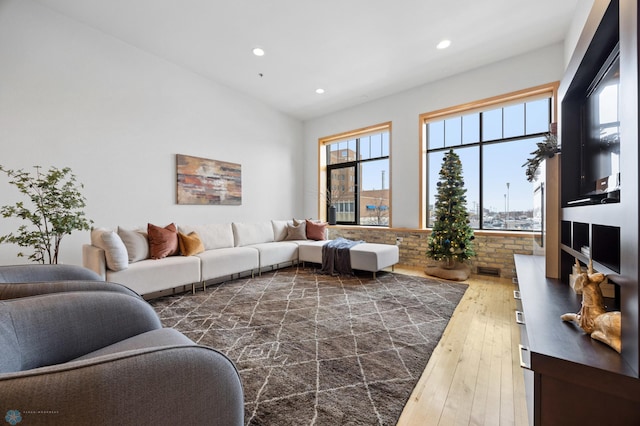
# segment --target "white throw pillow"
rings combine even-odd
[[[105,251],[106,264],[109,269],[115,271],[120,271],[128,268],[128,255],[127,250],[122,240],[114,231],[106,229],[100,228],[91,230],[91,241],[93,245],[102,249]]]
[[[118,234],[125,246],[128,254],[128,262],[132,263],[149,258],[149,247],[148,238],[146,232],[142,231],[128,230],[118,227]]]

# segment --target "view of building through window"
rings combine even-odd
[[[327,188],[329,203],[336,207],[337,223],[348,224],[373,225],[389,226],[390,209],[389,172],[389,129],[384,130],[356,135],[344,140],[335,141],[325,144],[327,163]]]
[[[528,182],[522,166],[549,129],[551,118],[551,97],[519,103],[425,123],[427,178],[427,227],[433,226],[436,188],[445,151],[453,148],[461,159],[465,184],[467,205],[471,226],[476,229],[493,229],[537,231],[541,229],[541,212],[534,204],[535,184]]]

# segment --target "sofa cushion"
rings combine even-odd
[[[396,245],[373,243],[365,243],[356,245],[350,249],[351,267],[355,269],[374,272],[385,268],[394,265],[399,262],[399,249]]]
[[[306,235],[307,239],[319,241],[326,239],[326,231],[328,223],[317,222],[306,220]]]
[[[128,255],[128,262],[132,263],[149,258],[149,244],[146,232],[130,230],[128,230],[118,227],[117,233],[125,245]]]
[[[91,244],[105,251],[105,256],[107,267],[114,271],[118,271],[126,269],[129,263],[127,249],[120,237],[114,231],[103,228],[98,228],[91,231]]]
[[[150,257],[153,259],[161,259],[165,257],[171,256],[179,253],[179,249],[177,231],[176,225],[172,223],[163,228],[149,223],[147,231],[148,232]]]
[[[252,245],[251,247],[256,248],[259,252],[259,256],[260,268],[291,262],[298,260],[298,244],[291,241],[283,241],[279,242],[274,242]]]
[[[322,264],[322,247],[330,241],[324,240],[322,241],[302,241],[298,243],[298,247],[299,261],[304,262],[310,262],[315,263]]]
[[[259,254],[258,250],[252,247],[235,247],[233,248],[226,248],[214,250],[208,250],[195,256],[200,259],[201,277],[203,281],[232,275],[247,271],[251,271],[259,267]]]
[[[160,261],[151,259],[144,260],[131,264],[128,269],[121,271],[106,271],[106,281],[123,284],[137,293],[141,295],[185,285],[190,285],[201,281],[200,262],[197,256],[170,256],[165,258]]]
[[[259,223],[233,223],[233,230],[235,241],[235,246],[237,247],[270,242],[274,242],[274,231],[271,222],[261,222]]]
[[[292,223],[292,221],[284,220],[272,220],[272,224],[274,235],[274,241],[284,241],[287,236],[287,226]]]
[[[178,237],[180,252],[183,256],[191,256],[200,253],[204,251],[204,246],[202,242],[196,232],[192,232],[187,235],[183,233],[179,232]]]
[[[226,224],[215,224],[193,225],[179,225],[179,231],[187,235],[193,232],[197,233],[204,246],[205,250],[210,250],[222,248],[230,248],[234,247],[234,237],[232,227],[230,223]]]

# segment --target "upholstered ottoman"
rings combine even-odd
[[[376,272],[390,266],[393,267],[399,260],[399,250],[398,246],[394,245],[370,243],[363,243],[355,246],[350,249],[351,265],[352,269],[368,271],[372,272],[375,279]]]
[[[371,243],[362,243],[356,245],[350,249],[350,256],[352,269],[372,272],[375,279],[376,272],[390,266],[393,267],[399,260],[399,251],[398,247],[394,245]],[[299,243],[299,261],[303,262],[322,263],[322,247],[329,241],[307,241]]]

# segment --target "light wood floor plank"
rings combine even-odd
[[[457,365],[450,392],[450,396],[447,400],[442,417],[446,424],[450,423],[449,419],[453,420],[453,424],[467,424],[470,417],[477,380],[482,348],[487,327],[486,307],[488,302],[485,294],[481,293],[475,298],[476,312],[467,325],[467,339]]]
[[[503,425],[528,426],[528,421],[523,378],[518,356],[519,330],[514,318],[515,302],[513,298],[513,285],[509,280],[474,276],[467,281],[469,288],[454,313],[439,343],[435,349],[398,422],[399,426],[490,425]],[[396,266],[396,272],[425,276],[423,272]]]
[[[479,368],[476,377],[476,385],[473,397],[473,407],[470,418],[469,424],[474,425],[486,425],[486,420],[487,412],[489,401],[489,395],[496,390],[491,388],[491,370],[488,368]],[[493,349],[496,344],[496,331],[492,324],[488,320],[480,355],[480,365],[490,365],[493,357]]]

